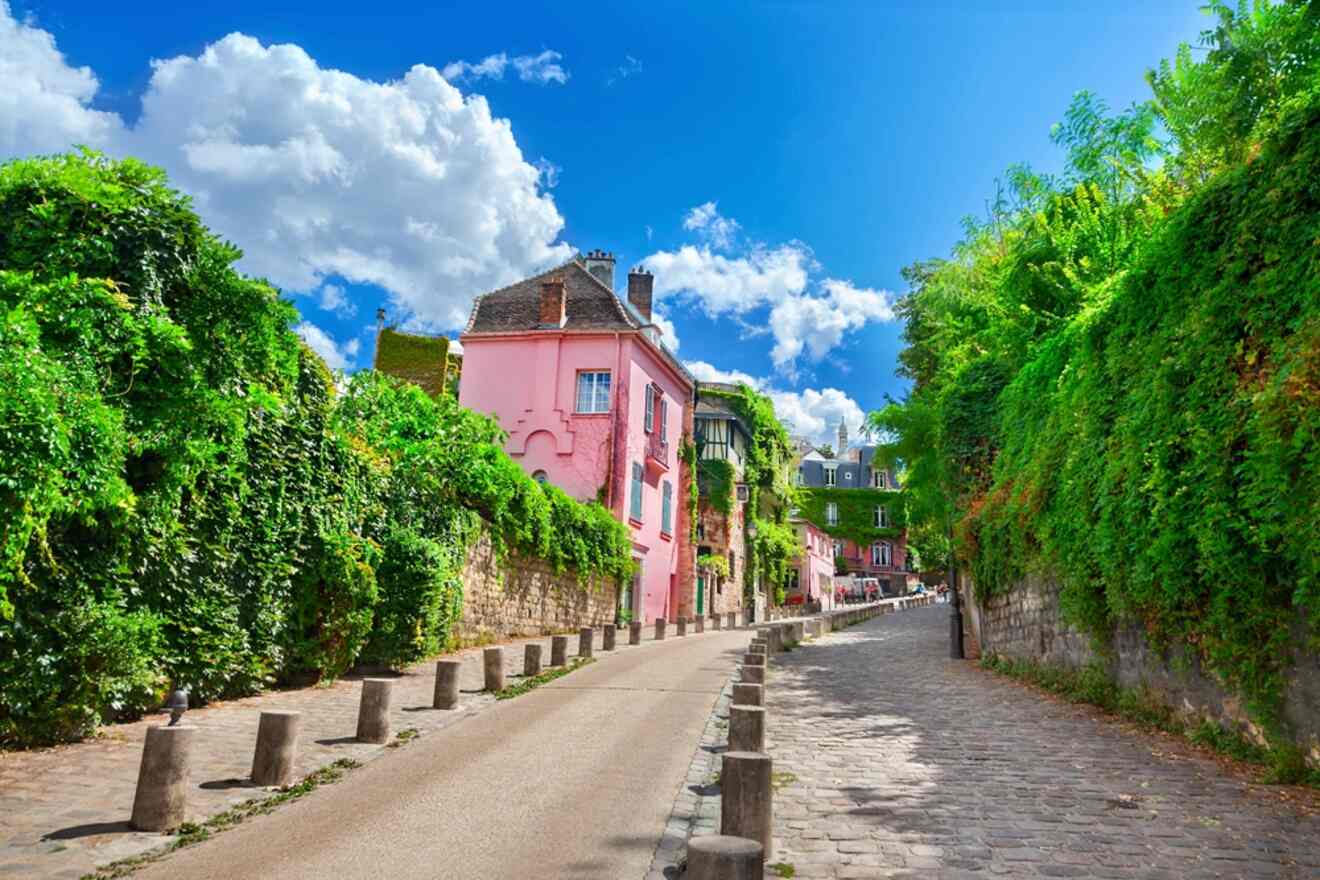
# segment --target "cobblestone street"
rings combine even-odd
[[[1090,708],[1064,703],[967,663],[947,660],[947,607],[936,606],[872,620],[775,658],[767,690],[768,744],[779,786],[774,807],[777,847],[771,862],[792,865],[798,877],[859,878],[921,877],[1284,878],[1303,880],[1320,877],[1320,800],[1309,790],[1258,785],[1181,742],[1127,729]],[[698,824],[710,825],[709,808]]]

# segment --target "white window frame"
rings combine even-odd
[[[612,387],[612,378],[609,370],[579,370],[577,373],[575,391],[575,414],[600,414],[609,412]],[[587,392],[584,399],[584,387]]]
[[[825,511],[826,515],[826,524],[832,526],[838,524],[838,506],[836,502],[827,502]]]
[[[828,466],[824,468],[824,483],[826,487],[833,487],[837,485],[837,467],[830,467]]]
[[[876,542],[872,547],[872,565],[880,567],[892,567],[892,550],[891,545],[887,542]]]
[[[887,506],[883,505],[876,505],[874,513],[874,523],[876,528],[889,528],[889,520]]]
[[[887,478],[884,470],[876,469],[873,472],[873,487],[881,489],[887,488]]]

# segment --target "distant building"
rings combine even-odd
[[[785,605],[819,605],[823,610],[834,607],[835,602],[833,541],[828,534],[801,516],[794,516],[789,519],[798,535],[802,549],[785,590]]]
[[[614,294],[614,255],[597,251],[476,299],[462,337],[464,364],[459,403],[495,417],[508,434],[505,449],[534,478],[554,484],[578,500],[598,500],[630,529],[639,574],[620,600],[624,610],[640,621],[689,615],[696,609],[695,562],[688,503],[691,473],[678,454],[684,434],[692,435],[694,379],[662,343],[652,316],[653,276],[639,268],[628,274],[626,302]]]
[[[744,463],[750,441],[749,430],[739,419],[727,395],[739,392],[737,385],[698,382],[694,419],[694,438],[698,454],[698,485],[699,489],[697,539],[698,572],[696,614],[717,614],[742,609],[745,569],[745,536],[747,496],[744,484]],[[700,567],[701,559],[723,559],[727,574],[715,566]]]

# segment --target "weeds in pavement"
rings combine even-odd
[[[794,774],[790,772],[773,772],[771,778],[772,789],[776,791],[797,781],[798,777]]]
[[[1102,666],[1094,663],[1079,669],[996,655],[987,655],[980,660],[982,668],[1007,675],[1073,701],[1091,704],[1144,727],[1184,737],[1191,742],[1231,758],[1265,768],[1262,781],[1271,784],[1300,784],[1320,788],[1320,770],[1308,767],[1302,749],[1290,743],[1278,743],[1270,747],[1251,740],[1240,731],[1226,728],[1211,719],[1203,719],[1191,725],[1183,715],[1163,703],[1151,691],[1124,688],[1113,681]]]
[[[420,732],[415,728],[407,728],[398,732],[394,741],[390,742],[387,747],[392,748],[397,748],[405,744],[418,736]]]
[[[796,876],[796,869],[792,864],[780,862],[774,864],[770,864],[766,866],[769,871],[774,872],[774,875],[783,878],[792,878]]]
[[[538,687],[568,674],[586,665],[595,662],[595,658],[577,658],[568,665],[548,669],[534,676],[521,679],[516,683],[506,687],[495,694],[496,699],[501,700],[511,699],[522,695]]]
[[[83,876],[82,880],[111,880],[124,877],[172,852],[199,843],[252,817],[270,813],[280,805],[303,797],[319,787],[340,781],[347,772],[362,765],[353,759],[343,758],[313,772],[298,783],[263,798],[253,798],[199,823],[186,822],[178,827],[176,839],[163,848],[111,863]]]

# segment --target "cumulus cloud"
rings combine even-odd
[[[555,164],[544,157],[542,157],[534,163],[540,175],[539,184],[546,189],[553,189],[558,185],[560,173],[562,172],[562,167]]]
[[[334,284],[325,284],[321,289],[319,295],[319,303],[321,308],[346,318],[350,318],[356,315],[356,305],[347,298],[344,288]]]
[[[683,229],[696,231],[701,235],[716,249],[727,249],[732,246],[739,227],[738,221],[719,215],[716,202],[710,201],[691,209],[683,221]]]
[[[97,78],[89,67],[72,67],[59,51],[51,34],[35,26],[15,19],[6,0],[0,0],[0,102],[0,157],[30,153],[62,151],[74,144],[104,144],[117,138],[122,131],[122,122],[117,115],[91,109],[90,104],[99,87]]]
[[[659,310],[654,310],[652,316],[652,322],[660,329],[662,340],[671,352],[677,352],[680,344],[673,321],[668,315]]]
[[[471,80],[485,78],[502,79],[507,68],[512,65],[520,80],[544,85],[550,83],[565,84],[570,76],[560,63],[562,54],[552,50],[545,50],[535,55],[510,56],[504,52],[490,55],[476,63],[457,61],[446,64],[443,69],[443,76],[449,81]]]
[[[345,347],[341,347],[329,334],[319,327],[304,320],[296,326],[295,330],[311,349],[319,355],[331,369],[344,370],[351,366],[360,346],[359,340],[354,339]]]
[[[14,19],[4,0],[0,2],[0,153],[11,155],[66,149],[79,142],[119,155],[135,155],[166,168],[174,184],[191,194],[207,225],[245,250],[242,268],[293,291],[313,293],[331,276],[384,288],[396,306],[431,328],[454,328],[465,320],[473,295],[510,283],[572,256],[573,248],[557,240],[564,223],[551,197],[540,190],[542,172],[524,158],[507,121],[493,116],[483,96],[462,93],[433,68],[417,64],[396,81],[376,82],[323,67],[297,45],[266,45],[244,34],[229,34],[198,54],[154,61],[139,120],[130,129],[115,115],[89,109],[99,83],[90,70],[69,66],[49,33]]]
[[[777,416],[792,436],[802,437],[817,445],[836,443],[838,425],[841,418],[848,427],[850,436],[856,437],[858,427],[865,421],[865,414],[861,407],[843,391],[835,388],[790,390],[775,386],[772,381],[737,370],[723,370],[705,361],[690,361],[684,365],[699,381],[722,382],[748,385],[767,395],[773,403]]]
[[[844,342],[846,335],[871,323],[894,321],[892,293],[858,286],[849,281],[829,277],[814,281],[812,276],[821,269],[807,245],[796,241],[774,246],[755,242],[737,245],[738,222],[720,215],[713,200],[690,210],[682,225],[706,240],[702,245],[684,245],[673,251],[658,251],[643,260],[656,276],[655,288],[658,295],[669,295],[698,305],[710,318],[730,317],[742,326],[744,337],[769,333],[773,338],[772,359],[777,371],[794,377],[801,358],[816,363]],[[766,308],[768,315],[758,312],[753,321],[745,316]]]

